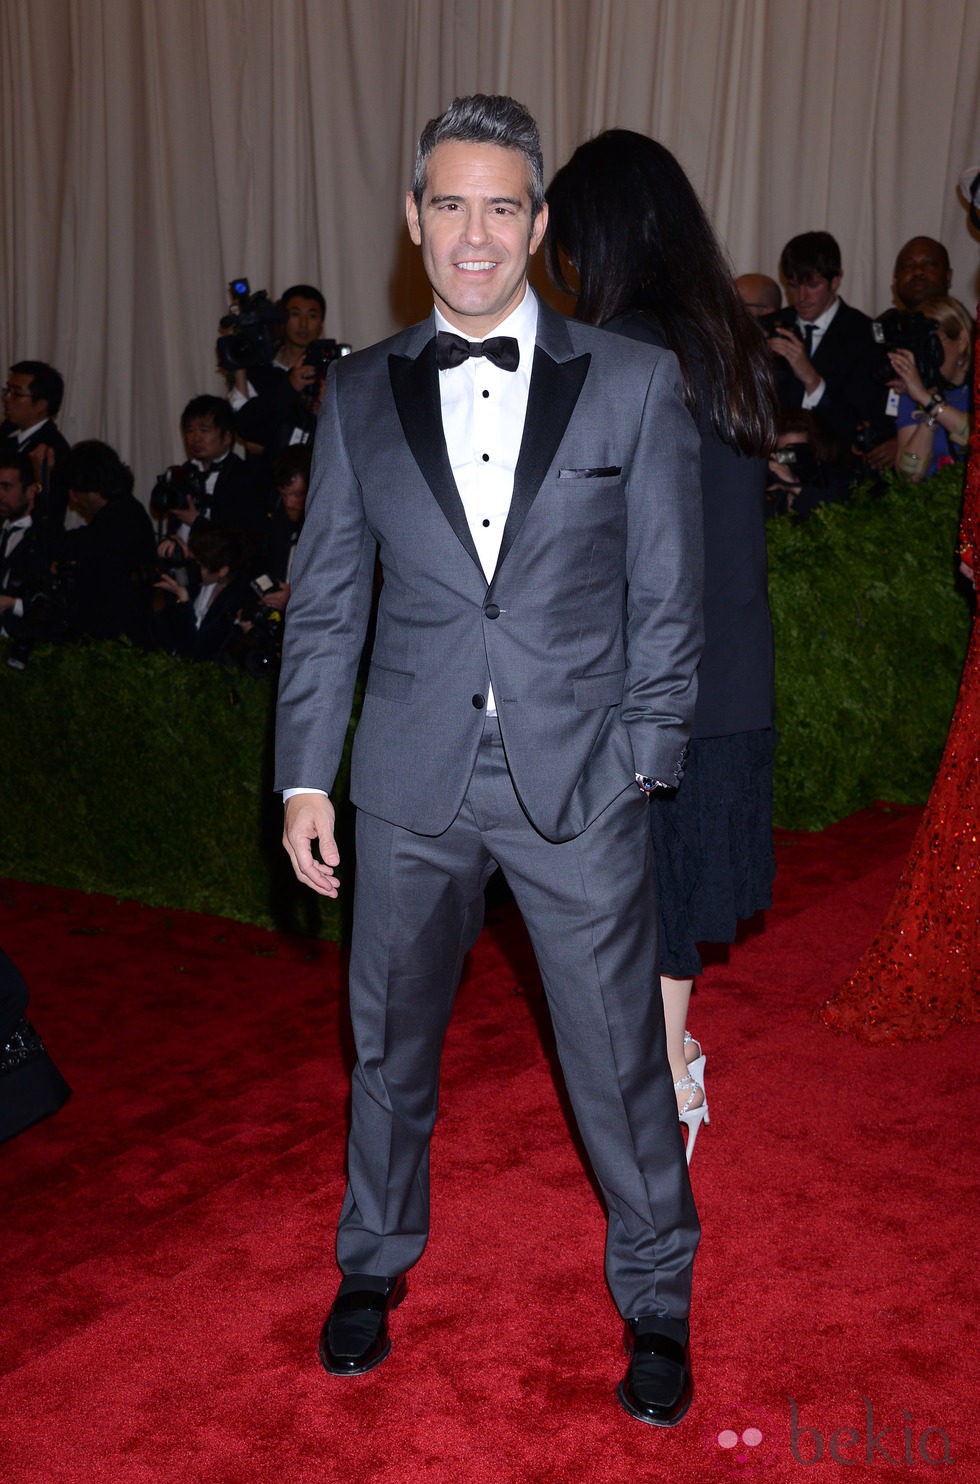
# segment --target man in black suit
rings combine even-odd
[[[243,536],[246,562],[256,556],[268,529],[269,517],[266,498],[253,470],[233,452],[234,434],[233,413],[226,399],[206,394],[192,398],[182,412],[180,425],[187,458],[184,464],[172,467],[159,481],[150,498],[150,508],[159,519],[166,503],[165,535],[160,544],[160,555],[178,554],[179,544],[186,544],[198,517]]]
[[[61,408],[64,392],[63,378],[55,368],[42,361],[24,360],[11,365],[3,392],[4,421],[0,428],[0,453],[24,453],[31,457],[38,487],[34,515],[35,523],[48,551],[53,550],[63,527],[67,501],[67,491],[60,476],[60,466],[69,449],[68,442],[57,427],[55,420]]]
[[[816,231],[795,236],[783,250],[779,264],[791,309],[782,312],[769,342],[775,356],[776,389],[781,411],[811,410],[846,458],[858,445],[864,453],[894,437],[894,421],[886,413],[888,394],[885,385],[874,380],[876,348],[870,317],[843,302],[838,293],[842,277],[840,248],[828,232]]]
[[[648,795],[675,785],[693,720],[702,637],[702,544],[698,439],[673,353],[561,318],[528,289],[527,267],[547,228],[540,140],[534,119],[512,98],[461,98],[422,131],[405,215],[436,301],[428,320],[336,364],[319,418],[308,512],[294,567],[279,697],[276,786],[287,794],[284,841],[299,880],[332,898],[340,887],[331,790],[342,751],[373,598],[376,553],[383,568],[376,631],[352,759],[350,795],[357,809],[357,879],[349,983],[356,1046],[347,1186],[336,1243],[343,1280],[320,1339],[320,1359],[331,1375],[362,1375],[389,1354],[387,1319],[427,1241],[429,1142],[436,1114],[441,1046],[464,957],[482,925],[484,886],[498,865],[506,875],[534,942],[571,1101],[607,1206],[606,1279],[623,1319],[630,1362],[618,1396],[631,1416],[660,1427],[678,1423],[691,1401],[687,1324],[697,1225],[665,1048]],[[470,1364],[485,1317],[469,1312],[454,1356],[447,1338],[447,1364]]]
[[[42,585],[48,567],[34,516],[34,503],[39,488],[30,455],[0,451],[0,632],[10,639],[22,635],[25,612],[31,597]]]
[[[81,516],[85,525],[64,533],[56,560],[57,573],[63,584],[68,627],[72,633],[102,639],[126,637],[139,644],[149,644],[154,542],[152,526],[147,512],[133,494],[133,474],[111,447],[95,439],[73,445],[63,464],[71,509]]]

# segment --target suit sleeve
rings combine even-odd
[[[365,516],[360,486],[350,458],[341,412],[345,382],[343,373],[329,377],[326,396],[318,421],[306,518],[294,561],[291,594],[285,628],[277,714],[275,788],[318,788],[330,792],[339,766],[351,714],[356,679],[370,612],[376,545]]]
[[[695,423],[684,404],[677,357],[667,351],[660,356],[650,379],[628,486],[627,575],[627,678],[621,717],[630,734],[636,772],[669,782],[678,776],[693,724],[697,693],[697,668],[703,645],[703,526],[700,478],[700,439]]]

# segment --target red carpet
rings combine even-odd
[[[815,836],[781,835],[778,901],[766,924],[707,969],[691,1023],[707,1044],[712,1125],[700,1134],[692,1175],[705,1232],[695,1280],[696,1404],[675,1433],[646,1428],[622,1414],[612,1394],[623,1367],[618,1320],[601,1280],[603,1216],[569,1138],[538,1023],[540,1002],[520,928],[510,908],[497,909],[473,956],[447,1042],[440,1123],[433,1147],[433,1237],[393,1323],[393,1356],[366,1379],[330,1380],[315,1359],[316,1334],[335,1285],[331,1235],[341,1195],[348,1046],[335,950],[204,917],[164,912],[60,890],[0,882],[0,941],[32,984],[32,1016],[76,1094],[62,1112],[0,1148],[3,1273],[0,1484],[291,1484],[419,1480],[463,1484],[916,1478],[980,1479],[976,1369],[976,1152],[978,1028],[898,1049],[866,1048],[825,1031],[815,1011],[856,960],[885,908],[914,828],[915,810],[873,810]]]

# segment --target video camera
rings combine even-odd
[[[251,292],[248,278],[236,278],[229,283],[230,311],[219,320],[219,327],[224,333],[217,338],[216,351],[219,364],[224,371],[232,372],[264,365],[275,358],[277,343],[274,328],[285,324],[286,316],[280,303],[271,301],[266,290]]]
[[[918,312],[890,310],[871,325],[876,345],[876,356],[872,375],[877,383],[885,384],[896,380],[896,373],[889,358],[889,352],[903,348],[912,353],[918,373],[926,387],[936,386],[941,380],[941,370],[945,355],[945,350],[935,321]]]

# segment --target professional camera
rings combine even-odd
[[[9,648],[7,663],[11,669],[25,670],[34,644],[62,642],[73,637],[76,631],[73,619],[73,605],[77,579],[77,563],[73,561],[61,561],[45,578],[42,584],[24,599],[24,614]]]
[[[206,499],[206,474],[193,466],[174,465],[158,476],[149,500],[150,510],[155,519],[162,520],[174,510],[186,508],[190,499],[200,511]]]
[[[187,589],[191,589],[200,585],[201,573],[199,563],[178,549],[170,555],[158,555],[154,564],[155,574],[159,576],[170,576],[181,586]]]
[[[792,476],[794,483],[802,485],[817,477],[819,470],[819,463],[808,442],[788,445],[775,451],[770,455],[772,462],[784,467]]]
[[[926,388],[935,386],[940,382],[945,350],[935,321],[918,312],[890,310],[871,325],[876,345],[876,357],[873,372],[874,380],[882,385],[896,380],[896,373],[889,358],[889,352],[900,349],[911,351],[917,370]]]
[[[216,351],[219,364],[224,371],[232,372],[264,365],[274,359],[278,343],[273,329],[285,323],[286,315],[280,303],[270,301],[267,291],[251,292],[248,279],[239,277],[228,284],[231,300],[230,311],[220,319],[219,326],[224,333],[217,338]]]
[[[322,391],[329,367],[333,362],[351,353],[352,348],[350,344],[340,343],[333,339],[320,339],[310,343],[305,350],[304,363],[316,370],[316,379],[306,393],[312,402],[316,401]]]
[[[248,620],[251,626],[244,638],[238,657],[239,662],[246,673],[256,677],[278,666],[280,662],[284,629],[284,614],[277,609],[267,607],[260,601],[266,594],[280,585],[268,575],[261,575],[252,581],[251,586],[256,601],[242,616]]]
[[[788,307],[758,317],[756,321],[767,339],[773,339],[778,329],[789,329],[798,339],[803,340],[797,322],[796,311]]]

